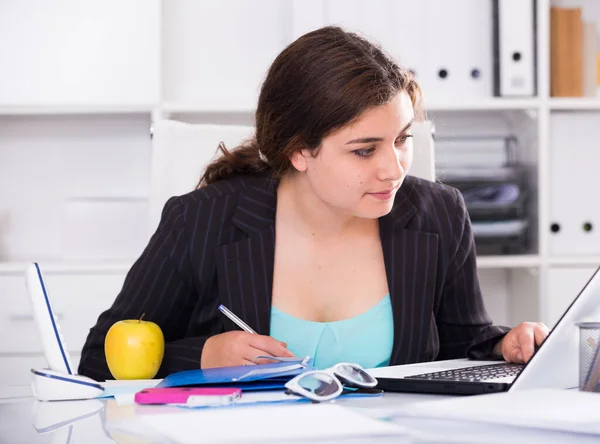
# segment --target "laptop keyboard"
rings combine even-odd
[[[480,381],[509,382],[517,376],[525,366],[524,364],[506,363],[500,363],[498,364],[493,364],[454,369],[436,372],[420,374],[408,376],[408,378],[413,379],[442,380],[465,381],[478,382]]]

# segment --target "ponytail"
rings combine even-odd
[[[239,174],[262,174],[270,169],[268,164],[258,148],[255,142],[250,141],[232,150],[228,150],[223,142],[219,142],[218,149],[220,156],[214,161],[208,165],[200,179],[197,188],[201,188],[212,184],[218,181],[226,179]]]

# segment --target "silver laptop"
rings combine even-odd
[[[579,387],[579,331],[576,323],[583,320],[600,307],[600,274],[598,269],[564,313],[541,346],[535,352],[533,356],[527,364],[512,364],[504,362],[494,362],[478,363],[477,361],[465,362],[460,367],[453,361],[432,362],[427,367],[427,371],[412,375],[410,367],[389,367],[370,371],[378,380],[378,388],[388,391],[443,394],[468,395],[539,388],[559,388],[563,389]]]

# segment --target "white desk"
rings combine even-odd
[[[29,386],[0,387],[0,443],[70,443],[140,443],[163,442],[143,427],[138,427],[139,415],[152,414],[152,407],[141,410],[131,406],[118,406],[114,399],[102,400],[78,401],[53,402],[38,402],[32,396]],[[598,437],[544,431],[532,429],[439,420],[408,418],[402,418],[394,421],[408,429],[404,439],[398,437],[381,439],[378,442],[409,442],[413,443],[428,442],[523,442],[531,443],[598,442]],[[349,399],[336,401],[340,404],[367,416],[381,418],[387,416],[400,406],[429,400],[447,398],[441,395],[427,395],[387,393],[380,397],[368,399]],[[68,417],[73,415],[74,410],[82,418],[70,424],[65,424],[60,428],[44,433],[37,433],[34,423],[38,421],[37,427],[45,425],[39,423],[40,413],[50,414],[55,424],[66,423]],[[123,421],[130,423],[129,432],[125,433],[114,429],[111,425]],[[373,438],[366,440],[350,440],[350,442],[372,442]],[[419,364],[418,367],[426,368],[429,364]],[[161,409],[177,407],[155,406]],[[200,436],[198,442],[202,441]]]

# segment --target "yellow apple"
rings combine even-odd
[[[105,353],[107,364],[112,375],[116,380],[151,379],[158,373],[164,354],[164,337],[161,329],[155,322],[139,320],[121,320],[112,325],[105,338]]]

